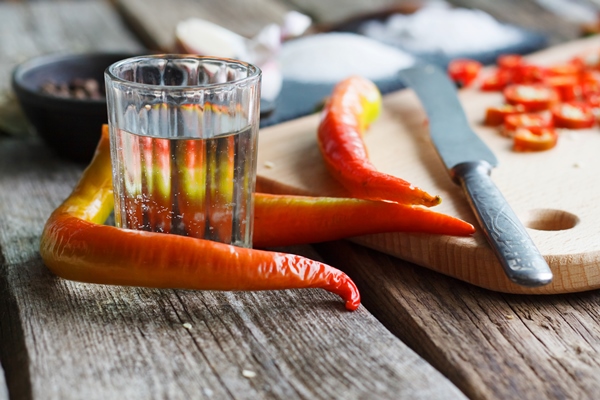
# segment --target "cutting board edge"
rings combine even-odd
[[[433,237],[420,234],[396,232],[362,236],[347,239],[357,244],[415,264],[488,290],[502,293],[540,295],[582,292],[600,288],[600,251],[574,254],[561,254],[543,255],[552,270],[554,277],[553,281],[545,286],[534,288],[517,285],[508,279],[490,247],[478,245],[475,239],[440,235]],[[410,252],[402,252],[402,248],[411,247]],[[464,265],[458,265],[457,259],[463,260]],[[580,271],[575,276],[571,270]],[[444,248],[444,252],[432,250]],[[477,251],[477,257],[472,255]],[[415,247],[420,250],[415,252]]]

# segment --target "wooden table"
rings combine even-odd
[[[42,263],[38,251],[40,232],[51,211],[68,195],[83,167],[58,159],[35,136],[0,136],[0,360],[4,373],[0,375],[0,399],[225,398],[305,398],[332,399],[465,398],[594,398],[599,390],[600,296],[598,292],[542,297],[507,295],[490,292],[344,241],[284,249],[323,260],[347,272],[360,287],[364,304],[357,312],[345,312],[337,297],[316,289],[243,293],[143,289],[74,283],[54,277]],[[333,14],[326,1],[313,2],[264,0],[251,2],[257,19],[239,18],[241,1],[184,1],[186,9],[156,0],[121,0],[115,1],[0,3],[0,91],[8,91],[10,70],[18,62],[38,54],[56,51],[139,50],[143,44],[167,50],[173,25],[183,14],[204,16],[249,35],[265,22],[276,21],[290,8],[309,12],[326,26],[349,16]],[[575,37],[573,25],[565,22],[552,29],[556,42]],[[362,12],[363,1],[345,3],[348,9]],[[372,1],[373,7],[389,7],[393,1]],[[11,110],[10,102],[4,102],[0,110]],[[138,38],[128,28],[142,33]],[[529,9],[534,2],[524,2]]]

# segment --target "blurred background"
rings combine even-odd
[[[126,0],[36,1],[0,0],[0,135],[24,134],[30,130],[19,112],[10,84],[11,73],[16,65],[35,56],[52,53],[116,52],[189,52],[245,58],[260,65],[264,72],[263,84],[264,104],[263,127],[301,116],[316,110],[335,82],[350,74],[357,73],[374,80],[384,93],[403,87],[395,77],[395,71],[416,62],[431,62],[445,67],[450,60],[461,57],[475,58],[485,64],[493,63],[498,54],[507,53],[524,54],[598,32],[599,0],[433,0],[427,1],[395,0]]]

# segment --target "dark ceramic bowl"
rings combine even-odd
[[[24,113],[39,135],[59,156],[77,162],[85,163],[90,161],[100,137],[102,124],[107,123],[107,108],[104,96],[104,70],[114,62],[137,55],[135,54],[109,53],[88,54],[48,55],[34,58],[23,63],[15,68],[12,81],[13,87]],[[88,98],[80,99],[42,92],[42,86],[50,82],[61,84],[72,83],[76,78],[96,80],[103,96],[96,99]]]

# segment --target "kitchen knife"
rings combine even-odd
[[[481,227],[485,236],[493,249],[509,279],[520,285],[534,287],[545,285],[552,281],[552,271],[511,208],[490,177],[491,171],[498,163],[494,154],[471,129],[457,95],[457,91],[454,84],[440,68],[430,65],[421,65],[400,71],[400,76],[404,83],[415,91],[421,102],[428,117],[431,138],[453,181],[462,187]]]

